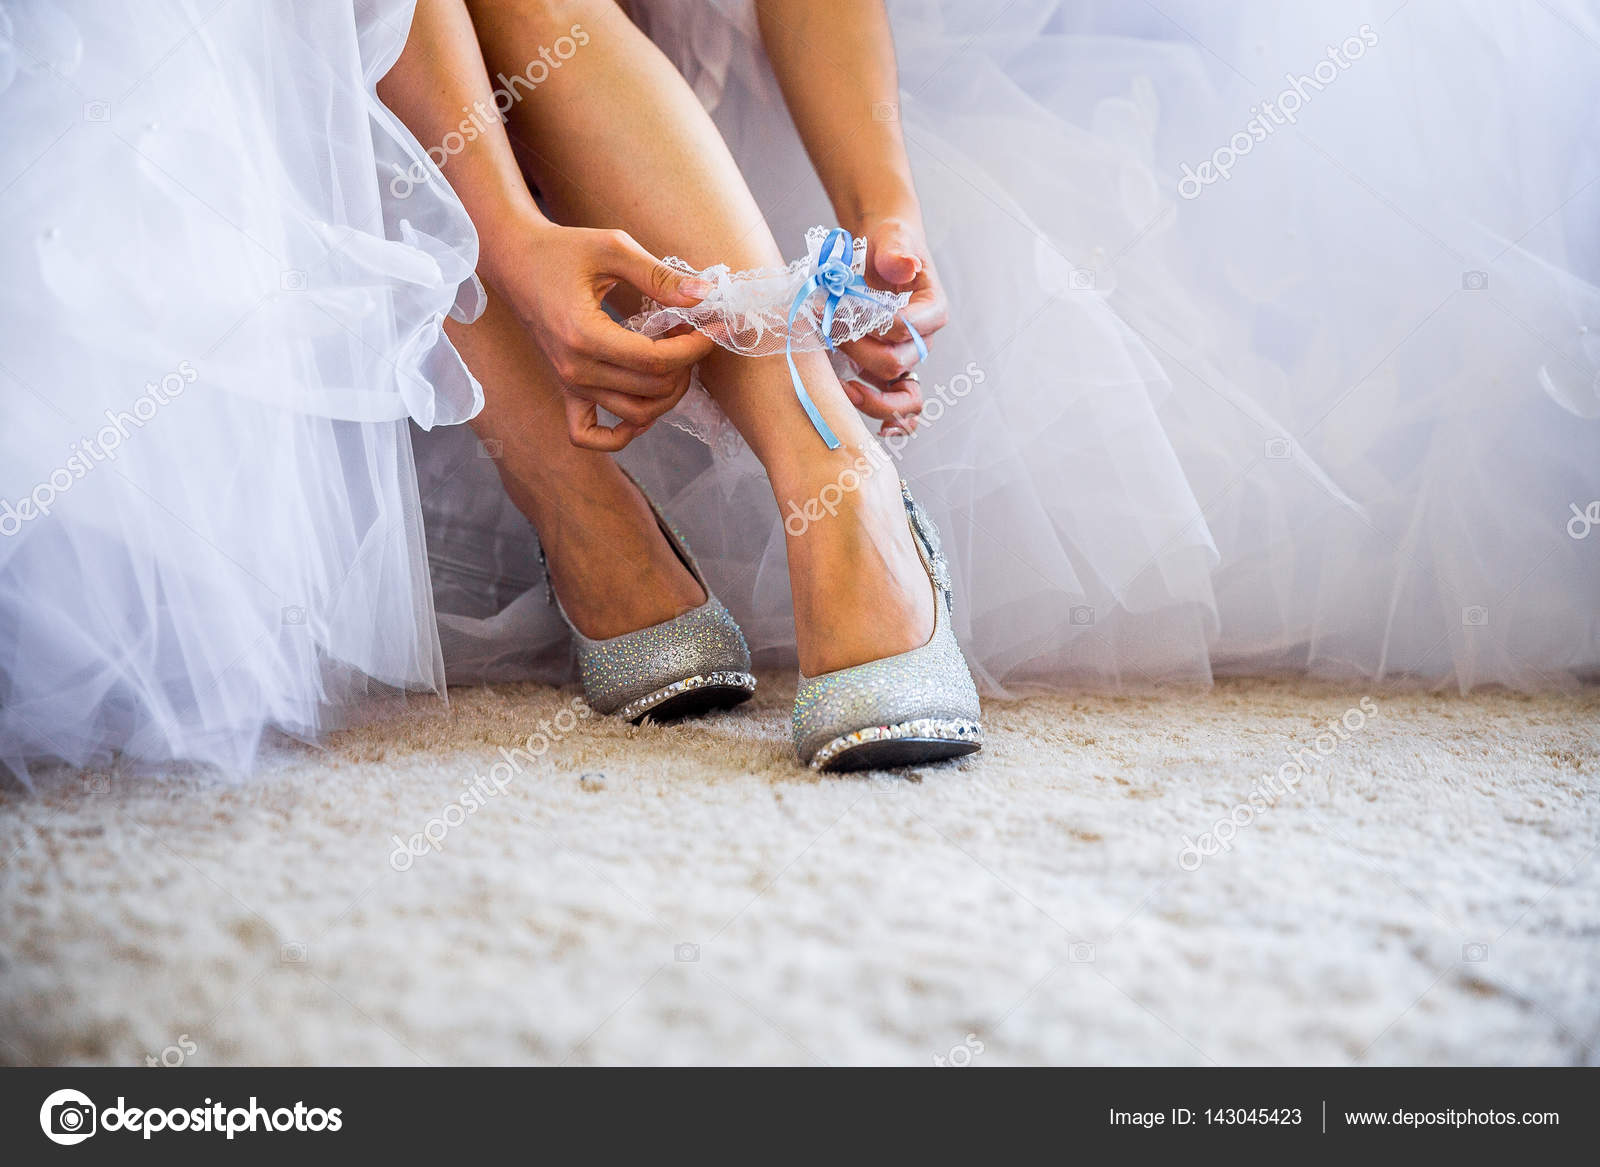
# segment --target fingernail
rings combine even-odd
[[[696,277],[684,277],[680,282],[680,287],[684,294],[703,298],[712,292],[714,285],[709,281]]]

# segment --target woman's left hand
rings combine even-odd
[[[866,279],[870,286],[912,294],[902,316],[927,340],[948,322],[948,304],[919,221],[909,216],[889,216],[869,222],[861,233],[867,238]],[[912,432],[924,403],[918,382],[903,377],[912,371],[920,358],[905,326],[897,319],[887,333],[868,336],[841,347],[862,370],[867,382],[849,381],[842,386],[856,407],[869,416],[885,421],[881,432]]]

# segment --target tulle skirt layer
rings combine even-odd
[[[953,315],[922,374],[931,396],[927,423],[900,453],[900,469],[944,530],[957,579],[959,633],[986,689],[1206,679],[1219,671],[1288,669],[1349,678],[1412,675],[1449,685],[1557,686],[1600,670],[1600,536],[1575,537],[1600,508],[1600,149],[1591,127],[1600,85],[1600,24],[1591,5],[1414,3],[1392,6],[1176,3],[1157,13],[1124,5],[1025,0],[1001,10],[937,0],[891,3],[902,76],[900,116]],[[793,248],[829,212],[762,55],[750,4],[638,0],[630,8],[712,111],[781,242]],[[633,455],[704,557],[759,653],[787,660],[792,641],[780,519],[748,454],[717,458],[652,433]]]
[[[311,736],[389,694],[444,691],[407,419],[426,426],[469,417],[482,398],[441,329],[446,314],[477,312],[476,234],[419,146],[377,100],[372,87],[400,52],[411,20],[407,2],[346,6],[19,4],[0,8],[1,215],[0,386],[6,405],[0,436],[0,765],[25,775],[36,762],[195,761],[237,771],[252,762],[267,731]],[[423,174],[408,192],[393,176]]]

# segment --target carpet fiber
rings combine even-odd
[[[1542,697],[1342,688],[1292,681],[1225,681],[1210,690],[986,702],[989,746],[964,763],[895,775],[816,776],[796,766],[786,737],[791,680],[771,675],[746,710],[677,726],[639,728],[573,713],[574,692],[529,685],[457,691],[451,707],[337,735],[326,751],[291,753],[244,787],[202,777],[65,776],[0,796],[0,1058],[11,1064],[462,1063],[1362,1063],[1600,1063],[1600,692]]]

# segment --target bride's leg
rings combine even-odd
[[[659,530],[647,503],[609,454],[576,448],[570,443],[558,376],[507,305],[491,294],[485,314],[471,326],[447,321],[447,334],[485,390],[485,408],[471,423],[479,438],[490,445],[502,480],[512,500],[538,531],[554,586],[568,615],[589,638],[604,639],[659,623],[699,605],[706,598]]]
[[[532,92],[524,92],[507,116],[520,156],[557,219],[570,224],[623,228],[654,254],[676,254],[699,266],[723,261],[736,269],[782,263],[782,256],[720,135],[676,70],[610,0],[557,3],[497,0],[469,5],[491,75],[527,73],[532,63],[558,56],[562,43],[576,46]],[[932,596],[907,527],[894,472],[880,469],[843,497],[839,512],[790,535],[787,545],[802,668],[809,676],[904,651],[925,642],[932,631]],[[817,498],[824,487],[846,481],[873,440],[821,353],[796,357],[811,396],[842,444],[827,451],[796,399],[783,358],[742,358],[720,350],[701,365],[701,379],[765,466],[781,513]],[[580,24],[588,42],[578,46],[572,26]]]

